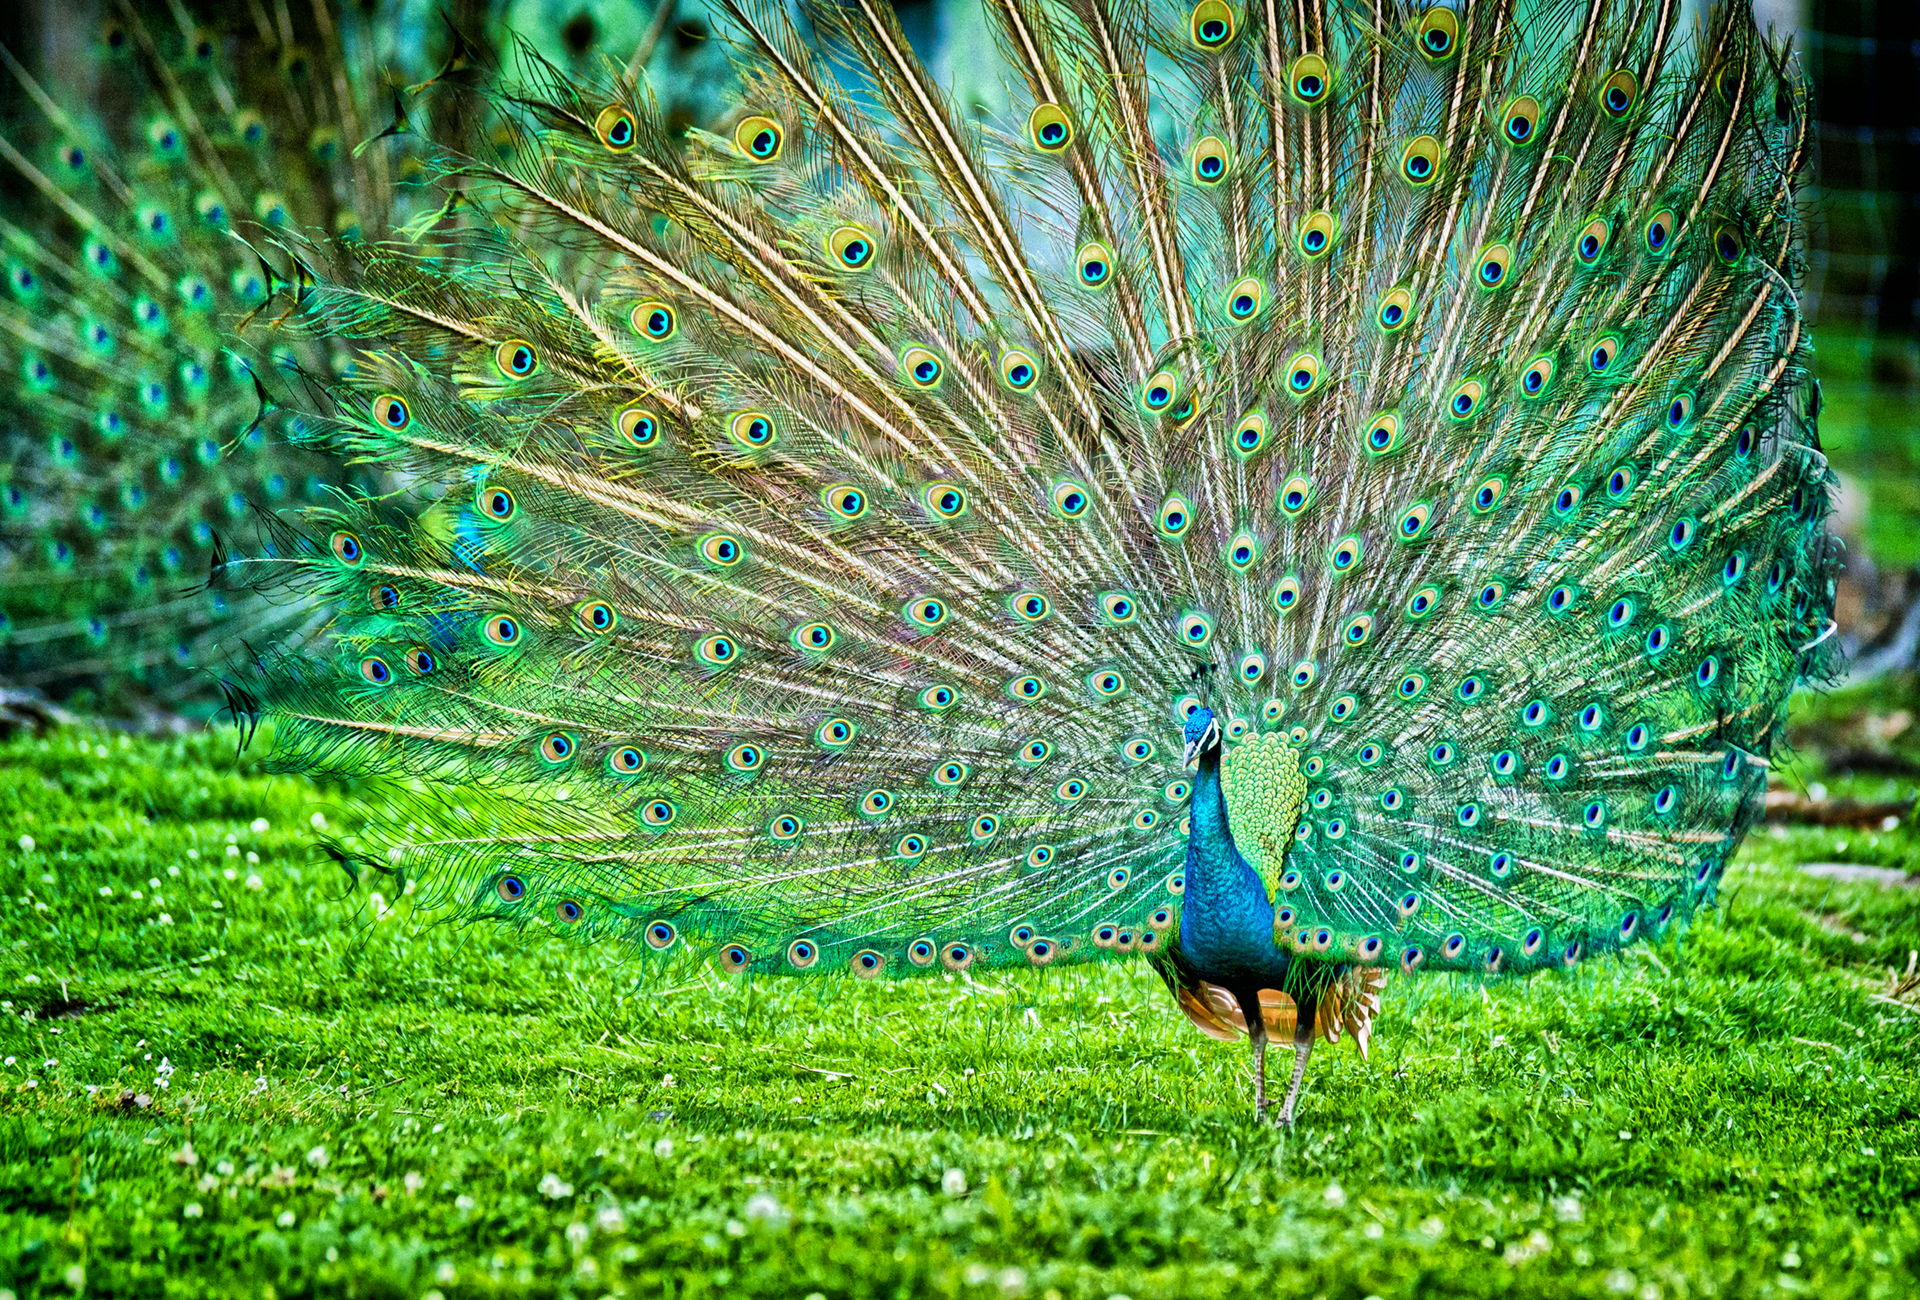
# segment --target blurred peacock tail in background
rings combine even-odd
[[[240,637],[272,637],[292,645],[320,626],[312,611],[221,582],[219,560],[260,545],[257,512],[401,486],[376,467],[356,467],[260,418],[289,366],[330,376],[348,361],[341,347],[276,338],[277,355],[258,350],[260,311],[294,266],[260,237],[293,229],[362,242],[408,231],[410,221],[459,225],[437,189],[421,187],[423,147],[485,129],[486,102],[475,97],[499,29],[488,6],[469,4],[447,14],[422,4],[239,8],[168,3],[102,6],[91,16],[48,5],[8,51],[0,145],[7,172],[0,232],[8,284],[0,294],[0,432],[7,456],[0,487],[0,682],[31,686],[110,710],[149,705],[189,709],[218,697],[201,673]],[[618,55],[639,69],[650,62],[692,93],[667,99],[665,111],[679,121],[706,109],[694,43],[673,52],[668,7]],[[556,46],[585,62],[603,57],[589,27],[545,32]]]
[[[1316,3],[1275,7],[996,0],[988,14],[1018,81],[1010,120],[982,128],[954,107],[914,57],[891,11],[867,0],[787,10],[739,0],[739,104],[683,154],[643,96],[527,57],[493,104],[501,128],[434,163],[491,222],[457,244],[294,243],[316,284],[284,325],[358,356],[304,418],[344,454],[439,491],[417,516],[341,500],[254,570],[332,610],[330,655],[266,646],[245,691],[291,770],[386,779],[397,806],[355,851],[371,868],[422,880],[455,914],[710,956],[727,972],[895,975],[1150,957],[1203,1029],[1252,1033],[1262,1114],[1266,1026],[1293,1023],[1296,1093],[1316,1029],[1366,1034],[1383,972],[1557,970],[1675,930],[1707,902],[1755,812],[1792,687],[1831,668],[1828,474],[1805,393],[1795,192],[1808,126],[1795,71],[1735,4],[1681,28],[1678,5]]]

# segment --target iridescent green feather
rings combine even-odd
[[[253,689],[277,724],[278,761],[293,769],[430,781],[376,857],[475,915],[716,951],[727,969],[885,971],[1040,964],[1164,950],[1178,936],[1188,783],[1178,758],[1201,667],[1226,728],[1229,815],[1281,904],[1275,941],[1309,959],[1512,972],[1571,962],[1675,926],[1705,903],[1752,817],[1789,689],[1825,669],[1835,550],[1823,530],[1829,480],[1805,397],[1795,184],[1808,140],[1800,83],[1739,8],[1681,34],[1675,6],[1466,5],[1456,10],[1003,3],[989,6],[1026,97],[998,130],[963,122],[912,57],[888,8],[864,1],[807,10],[830,60],[774,6],[739,3],[741,105],[682,158],[645,101],[526,61],[500,138],[443,164],[500,232],[485,256],[366,246],[304,249],[320,276],[298,324],[370,354],[333,391],[320,436],[397,474],[447,486],[439,507],[410,525],[343,502],[265,569],[334,609],[332,660],[270,653]],[[550,275],[552,249],[590,249],[604,276]]]

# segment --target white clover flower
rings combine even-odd
[[[564,1234],[569,1242],[577,1249],[585,1245],[591,1235],[591,1228],[584,1221],[575,1221],[568,1224]]]
[[[263,817],[259,817],[250,823],[249,829],[255,834],[264,834],[268,832],[270,828],[270,824],[267,819]]]
[[[248,876],[245,882],[245,886],[248,890],[257,892],[263,889],[264,882],[261,876],[257,873],[253,873]]]
[[[572,1184],[565,1182],[555,1172],[547,1171],[538,1184],[538,1190],[548,1198],[558,1200],[572,1195],[574,1190]]]
[[[317,1168],[326,1168],[330,1161],[330,1156],[323,1144],[314,1148],[307,1153],[306,1158],[307,1162]]]
[[[958,1197],[966,1194],[969,1185],[964,1171],[957,1167],[953,1167],[946,1170],[942,1177],[941,1184],[943,1192],[949,1196]]]
[[[404,1176],[402,1182],[407,1194],[416,1194],[424,1187],[424,1177],[417,1171],[408,1171]]]
[[[201,1205],[197,1202],[190,1202],[183,1208],[183,1216],[189,1219],[197,1219],[202,1217],[203,1211]]]
[[[465,1212],[470,1211],[474,1208],[476,1203],[471,1196],[464,1194],[456,1198],[455,1205],[456,1209]]]
[[[36,846],[36,842],[32,836],[24,834],[18,838],[18,844],[21,851],[25,853],[31,853],[35,851]]]
[[[762,1191],[748,1200],[744,1211],[745,1217],[749,1220],[777,1223],[783,1221],[787,1216],[786,1210],[772,1194]]]
[[[315,830],[325,829],[327,824],[324,813],[316,811],[312,815],[310,819],[310,824]]]
[[[182,873],[177,864],[168,866],[168,877],[178,879]]]
[[[596,1214],[595,1225],[601,1233],[616,1233],[624,1231],[626,1223],[623,1213],[617,1205],[605,1205]]]
[[[169,913],[160,913],[157,918],[158,923],[162,925],[173,925],[173,919]]]
[[[196,861],[200,858],[200,854],[197,848],[189,848],[186,852],[187,859]]]
[[[113,890],[111,886],[105,885],[98,886],[98,896],[105,898],[109,898],[113,896]]]
[[[293,1227],[297,1221],[296,1215],[291,1210],[281,1212],[276,1220],[277,1226],[284,1229]]]

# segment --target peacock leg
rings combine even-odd
[[[1294,1039],[1296,1058],[1291,1081],[1280,1111],[1279,1123],[1292,1127],[1295,1103],[1300,1090],[1315,1037],[1315,1013],[1317,998],[1312,992],[1303,991],[1295,994],[1296,1012]]]
[[[1254,1080],[1254,1116],[1256,1124],[1263,1124],[1266,1119],[1267,1107],[1265,1070],[1266,1052],[1269,1039],[1264,1018],[1261,1013],[1258,996],[1256,992],[1246,996],[1236,995],[1236,1000],[1240,1005],[1251,1042]]]

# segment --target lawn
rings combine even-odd
[[[566,945],[546,933],[440,926],[373,879],[354,883],[313,845],[317,824],[349,835],[361,812],[350,794],[271,775],[227,733],[150,740],[72,726],[0,746],[0,1057],[0,1300],[33,1296],[627,1296],[1310,1297],[1915,1296],[1920,1285],[1920,1006],[1889,979],[1920,946],[1920,891],[1810,876],[1801,862],[1920,863],[1913,831],[1763,827],[1727,874],[1720,907],[1683,939],[1568,975],[1503,985],[1444,976],[1391,983],[1369,1062],[1347,1045],[1317,1053],[1294,1132],[1252,1127],[1244,1052],[1194,1033],[1145,966],[892,983],[731,981],[699,968],[651,972],[622,950]],[[1828,740],[1861,731],[1894,757],[1876,775],[1829,775],[1812,749],[1783,778],[1877,799],[1912,793],[1884,690],[1818,700],[1807,733]]]

